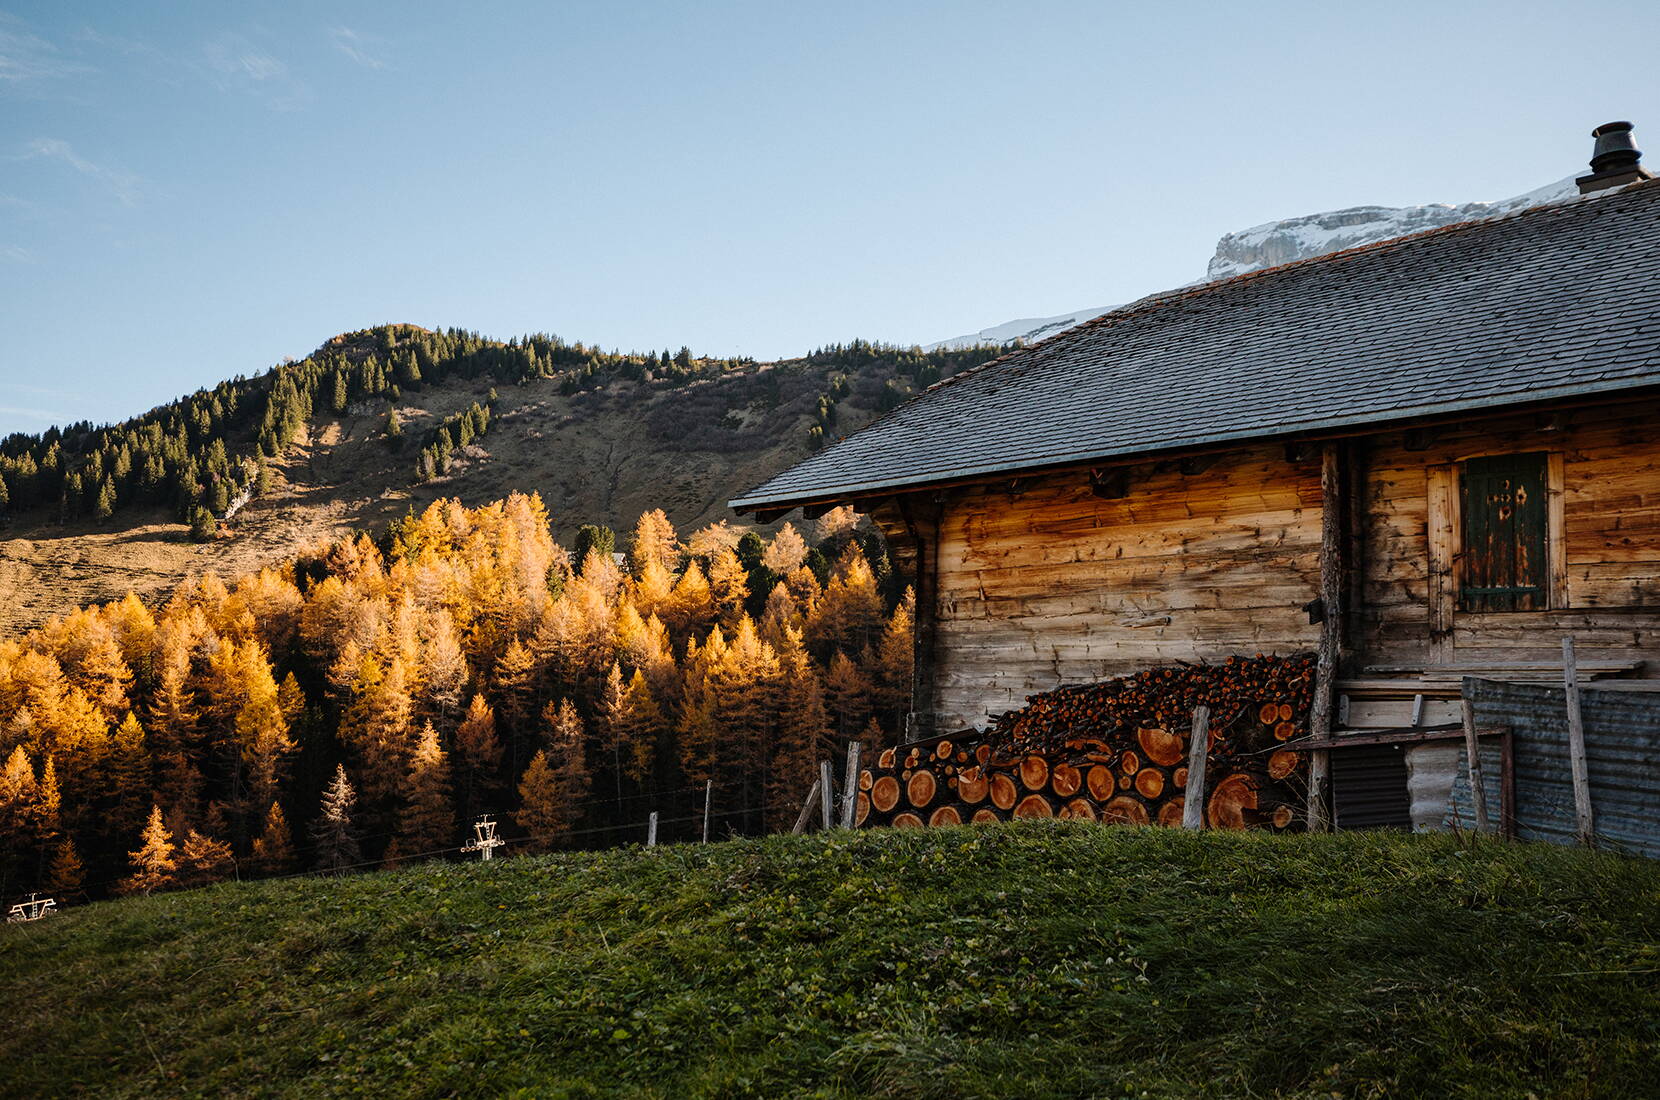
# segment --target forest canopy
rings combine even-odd
[[[648,810],[671,822],[702,808],[705,783],[712,784],[716,832],[760,832],[793,820],[817,767],[854,739],[871,746],[900,732],[911,684],[913,600],[878,534],[845,509],[824,515],[808,533],[786,525],[770,539],[720,523],[681,536],[660,510],[644,514],[628,538],[585,527],[580,557],[555,543],[540,498],[518,494],[474,510],[445,499],[394,524],[378,541],[362,535],[311,549],[286,565],[225,581],[210,573],[154,607],[134,597],[73,612],[0,649],[0,891],[43,889],[73,896],[176,888],[231,877],[391,864],[454,850],[477,814],[494,813],[518,848],[532,850],[636,840]]]

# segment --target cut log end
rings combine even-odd
[[[906,787],[906,794],[911,806],[919,809],[924,808],[932,802],[937,790],[937,783],[933,774],[924,768],[915,772],[908,781]]]
[[[887,775],[881,777],[874,782],[871,793],[871,801],[876,810],[883,813],[891,812],[898,804],[900,793],[899,781],[893,776]]]

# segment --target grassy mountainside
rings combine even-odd
[[[777,363],[619,355],[573,345],[498,342],[391,326],[333,338],[309,359],[191,396],[112,430],[80,425],[36,439],[15,436],[0,442],[13,500],[0,510],[0,635],[20,633],[76,606],[118,598],[127,591],[162,597],[181,581],[209,570],[234,576],[286,559],[303,546],[358,529],[373,528],[443,496],[474,505],[518,491],[541,493],[562,540],[589,521],[626,529],[643,511],[661,507],[682,528],[729,516],[724,501],[808,454],[815,426],[830,438],[856,429],[920,386],[990,357],[996,349],[922,353],[856,343]],[[78,507],[65,509],[57,483],[47,478],[26,496],[14,471],[23,451],[44,455],[55,442],[60,480],[81,469],[88,487],[128,467],[115,510],[101,521],[96,493],[84,486]],[[419,460],[436,426],[476,404],[493,408],[488,433],[455,453],[448,473],[418,481]],[[223,515],[218,482],[234,493],[258,461],[267,469],[266,486],[212,542],[195,543],[184,520],[198,499]],[[189,438],[150,491],[140,489],[145,471],[128,457],[90,462],[91,451],[122,432],[138,447],[146,435]],[[274,448],[258,413],[270,402],[284,371],[300,379],[302,416]],[[422,357],[423,381],[396,385],[416,340],[449,339],[454,346]],[[382,366],[381,389],[358,376],[370,358]],[[336,371],[351,382],[337,413],[331,384]],[[386,439],[391,409],[397,409],[401,439]]]
[[[1045,823],[862,833],[518,859],[487,865],[432,864],[359,878],[272,881],[91,905],[35,925],[0,928],[0,993],[19,1010],[0,1033],[4,1094],[197,1095],[1028,1097],[1058,1096],[1648,1097],[1660,1075],[1660,865],[1567,849],[1382,834],[1289,837]]]

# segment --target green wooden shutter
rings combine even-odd
[[[1497,612],[1544,610],[1547,606],[1547,456],[1543,453],[1479,457],[1466,461],[1461,484],[1463,571],[1461,607],[1468,611]]]

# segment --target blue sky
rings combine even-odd
[[[1660,90],[1649,53],[1660,34],[1660,4],[1395,4],[817,3],[79,3],[0,3],[0,434],[72,419],[115,420],[217,380],[306,354],[333,333],[390,320],[469,327],[497,336],[542,330],[607,346],[779,357],[851,337],[922,343],[1005,321],[1127,300],[1197,278],[1219,234],[1274,218],[1353,204],[1501,199],[1582,169],[1593,124],[1630,117],[1660,153]]]

